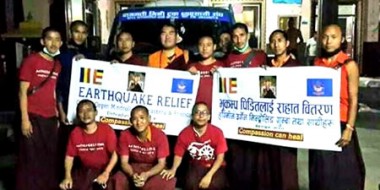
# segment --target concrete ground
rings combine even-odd
[[[380,190],[378,186],[379,186],[380,182],[380,129],[374,129],[358,128],[357,130],[360,144],[362,152],[364,159],[366,170],[366,179],[365,190]],[[300,149],[298,153],[299,181],[300,186],[300,190],[308,190],[308,157],[307,150]]]

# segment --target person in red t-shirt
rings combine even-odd
[[[226,155],[226,159],[227,163],[232,163],[227,166],[230,171],[228,174],[230,181],[231,187],[234,187],[236,189],[256,189],[258,183],[257,162],[257,155],[259,144],[257,143],[237,140],[229,139],[227,141],[229,149],[228,153]],[[237,23],[231,28],[231,33],[233,45],[233,49],[225,61],[225,67],[237,68],[248,67],[258,67],[266,65],[266,61],[267,57],[265,53],[261,50],[257,50],[253,49],[249,46],[249,33],[248,28],[245,24],[241,23]],[[249,60],[248,65],[244,65],[245,60],[251,55],[249,54],[253,54],[253,58]]]
[[[122,63],[129,64],[133,65],[146,66],[147,64],[143,59],[133,53],[133,49],[135,45],[132,34],[130,32],[126,31],[121,31],[116,37],[116,45],[117,49],[112,56],[112,63]]]
[[[190,64],[188,71],[193,74],[200,72],[200,81],[197,95],[196,102],[200,102],[200,101],[204,102],[209,106],[208,109],[211,110],[212,108],[212,95],[213,77],[212,75],[215,70],[223,65],[221,61],[214,59],[214,52],[216,48],[216,45],[213,38],[210,36],[202,36],[199,40],[198,45],[198,49],[201,56],[202,60],[198,62]]]
[[[61,64],[53,58],[59,54],[59,49],[62,44],[61,35],[59,31],[52,27],[47,27],[42,32],[41,43],[44,47],[42,51],[30,55],[24,59],[19,71],[19,77],[20,83],[19,92],[19,96],[21,116],[21,132],[20,145],[17,174],[17,183],[16,189],[20,190],[55,189],[59,182],[57,174],[57,141],[58,137],[57,106],[55,97],[55,93],[57,78],[61,70]]]
[[[253,58],[249,61],[249,63],[246,67],[258,67],[266,64],[267,55],[266,55],[264,51],[255,49],[252,49],[249,45],[249,37],[248,28],[245,24],[241,23],[236,23],[232,28],[231,33],[233,45],[233,48],[231,52],[225,60],[225,67],[229,67],[238,68],[244,67],[244,62],[250,54],[254,54]]]
[[[117,162],[117,157],[116,148],[117,140],[115,132],[108,124],[96,123],[95,118],[97,114],[96,106],[92,101],[84,99],[80,101],[77,106],[77,116],[80,123],[70,134],[65,160],[65,177],[59,186],[62,190],[72,189],[81,190],[92,190],[94,186],[101,186],[105,189],[109,180],[111,172]],[[81,163],[80,168],[73,170],[74,157],[78,157]]]
[[[185,190],[206,189],[210,189],[217,190],[226,189],[228,185],[227,179],[224,166],[225,166],[224,155],[227,150],[227,144],[222,131],[218,128],[207,122],[210,120],[210,113],[207,104],[203,102],[199,102],[194,105],[192,113],[192,124],[187,127],[180,132],[175,148],[175,153],[174,162],[172,168],[168,170],[163,170],[161,174],[163,178],[169,180],[173,178],[182,161],[182,157],[187,150],[190,155],[191,159],[186,177]]]
[[[166,158],[169,154],[169,147],[167,138],[164,132],[154,127],[150,122],[149,110],[143,106],[135,106],[131,112],[131,119],[132,127],[126,130],[121,132],[119,139],[119,147],[118,151],[120,156],[122,172],[118,172],[115,177],[115,190],[144,189],[142,190],[155,189],[175,190],[175,186],[176,180],[174,179],[168,181],[161,178],[158,174],[164,169],[166,162]]]
[[[259,190],[273,189],[284,190],[299,190],[298,180],[297,157],[297,149],[293,148],[263,144],[259,146],[257,160],[257,169],[258,173],[257,188]],[[287,48],[289,45],[289,40],[285,31],[281,30],[276,30],[271,33],[269,39],[270,47],[276,56],[268,61],[268,66],[273,67],[288,67],[301,66],[301,63],[297,60],[293,59],[291,55],[288,53]],[[266,81],[270,87],[271,80]],[[268,90],[273,92],[276,90]],[[264,88],[271,89],[266,87]]]

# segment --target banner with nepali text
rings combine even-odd
[[[340,69],[334,69],[323,67],[289,67],[287,68],[243,68],[239,69],[233,68],[220,68],[214,75],[212,116],[212,123],[222,129],[227,138],[290,147],[339,151],[342,150],[334,144],[341,138],[340,125],[340,81],[341,73]]]
[[[186,71],[178,71],[137,66],[122,64],[111,64],[108,62],[84,59],[77,61],[73,60],[70,89],[68,116],[69,121],[73,122],[76,117],[76,107],[78,102],[83,99],[88,99],[94,101],[98,110],[97,121],[110,124],[115,129],[125,129],[130,126],[130,110],[137,105],[142,105],[147,107],[150,113],[153,125],[164,130],[166,134],[174,135],[178,135],[180,131],[190,123],[192,106],[194,105],[199,83],[199,75],[192,75]]]

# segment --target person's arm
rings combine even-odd
[[[19,97],[21,116],[21,127],[22,133],[25,137],[30,138],[33,132],[33,131],[31,123],[29,119],[28,110],[28,99],[27,92],[30,85],[30,82],[22,81],[20,82],[19,93]]]
[[[199,182],[199,187],[202,188],[208,188],[211,183],[212,178],[213,176],[221,166],[224,160],[224,153],[220,153],[222,154],[218,154],[215,161],[214,162],[211,168],[201,180],[200,184]]]
[[[67,120],[67,115],[64,110],[63,107],[63,105],[61,101],[58,101],[57,105],[59,113],[60,122],[61,122],[66,125],[69,125],[68,118]]]
[[[341,139],[337,142],[337,145],[343,147],[349,144],[351,140],[352,135],[352,131],[353,132],[357,114],[358,102],[358,94],[359,74],[359,70],[357,65],[355,61],[350,61],[350,62],[346,64],[348,83],[349,99],[348,116],[347,125],[343,132]]]
[[[309,54],[308,55],[310,43],[309,39],[306,43],[304,55],[306,58]]]
[[[112,154],[112,155],[108,164],[105,169],[96,179],[97,183],[99,183],[101,185],[105,185],[107,182],[109,178],[109,176],[111,172],[115,166],[117,162],[118,159],[116,151],[115,150]]]
[[[129,156],[127,155],[122,155],[121,157],[120,155],[121,165],[122,171],[126,173],[128,175],[126,176],[133,177],[134,173],[132,166],[129,163]]]
[[[302,44],[304,41],[302,34],[300,30],[298,30],[298,37],[300,41],[299,40],[299,44]]]
[[[66,156],[65,159],[64,168],[65,166],[65,176],[64,180],[59,184],[60,188],[64,190],[71,189],[72,189],[73,185],[73,180],[71,174],[73,165],[74,157],[68,156]]]
[[[169,180],[173,178],[175,176],[176,172],[182,161],[182,157],[175,155],[172,168],[168,170],[162,170],[161,174],[163,179]]]

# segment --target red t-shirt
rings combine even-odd
[[[215,160],[217,155],[224,153],[228,150],[226,140],[221,129],[211,124],[208,124],[206,131],[203,135],[199,137],[195,131],[192,125],[187,127],[180,132],[174,151],[175,155],[182,157],[187,149],[190,155],[193,162],[201,162],[199,163],[208,167],[211,167]]]
[[[71,132],[67,148],[66,156],[74,157],[78,156],[82,163],[84,167],[98,169],[105,169],[109,162],[113,152],[116,151],[117,141],[116,135],[113,129],[107,124],[97,123],[98,127],[94,134],[89,134],[85,133],[83,129],[78,126]]]
[[[39,115],[45,117],[51,117],[57,115],[56,106],[56,101],[55,94],[56,84],[57,78],[61,70],[61,64],[57,61],[53,74],[43,86],[37,91],[32,95],[28,96],[28,112]],[[29,89],[40,85],[49,75],[54,66],[54,61],[49,61],[42,57],[39,53],[35,53],[30,55],[24,59],[19,71],[19,81],[25,81],[30,83]]]
[[[251,52],[243,54],[230,53],[226,59],[225,62],[225,67],[239,68],[243,67],[243,63],[250,53]],[[251,50],[254,51],[254,56],[251,61],[248,67],[258,67],[266,64],[267,57],[265,53],[266,52],[264,52],[260,50]]]
[[[212,108],[212,97],[213,77],[211,72],[210,72],[213,67],[215,66],[222,67],[223,65],[222,61],[216,60],[215,62],[209,65],[203,65],[199,63],[193,63],[189,65],[190,69],[193,65],[199,72],[200,70],[200,81],[197,95],[196,100],[196,102],[201,102],[199,101],[205,102],[208,106],[209,110],[213,109]]]
[[[129,163],[137,163],[156,164],[158,159],[167,157],[169,154],[169,148],[168,141],[167,137],[163,131],[152,126],[149,126],[151,131],[151,141],[142,142],[131,132],[131,128],[121,132],[119,139],[119,145],[118,149],[119,155],[123,156],[129,156]]]

